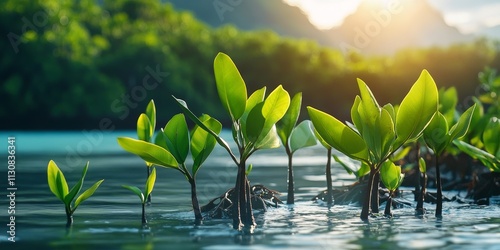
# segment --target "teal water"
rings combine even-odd
[[[194,216],[191,210],[189,185],[182,175],[175,170],[157,168],[157,181],[153,194],[153,204],[147,208],[148,228],[141,228],[139,198],[129,191],[122,188],[123,184],[143,187],[146,176],[143,160],[121,150],[116,143],[116,136],[135,136],[133,131],[120,131],[102,134],[77,132],[22,132],[0,133],[0,139],[7,150],[7,136],[16,136],[16,189],[15,211],[16,243],[9,242],[6,223],[9,223],[7,189],[7,160],[0,164],[0,249],[305,249],[500,249],[500,204],[498,196],[489,207],[448,202],[444,204],[444,218],[440,220],[433,217],[434,205],[426,203],[427,213],[423,218],[414,217],[413,206],[393,210],[395,216],[391,220],[382,216],[371,219],[369,224],[358,219],[360,208],[353,205],[328,207],[309,200],[326,186],[324,172],[326,151],[319,147],[298,151],[295,157],[296,197],[297,203],[256,214],[257,226],[254,235],[244,235],[232,229],[232,220],[207,220],[200,226],[193,225]],[[74,185],[85,162],[91,161],[84,188],[101,179],[106,179],[93,197],[83,203],[74,214],[74,225],[70,230],[66,230],[63,204],[54,197],[47,186],[46,167],[50,159],[54,160],[63,171],[70,185]],[[221,148],[217,149],[200,171],[197,178],[200,203],[205,203],[234,185],[237,170]],[[249,178],[253,184],[263,184],[282,193],[281,198],[286,200],[287,159],[282,149],[257,152],[250,162],[255,166]],[[354,183],[354,177],[345,173],[339,166],[333,166],[334,187]],[[403,198],[412,203],[413,197],[408,190]]]

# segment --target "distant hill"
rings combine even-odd
[[[164,0],[167,2],[171,2],[176,9],[190,11],[199,19],[213,27],[231,24],[242,30],[260,30],[265,29],[272,30],[283,36],[288,37],[314,40],[325,46],[339,48],[343,50],[354,49],[366,54],[383,54],[392,53],[402,48],[411,47],[418,47],[436,45],[444,45],[471,40],[472,36],[463,35],[457,29],[446,24],[441,13],[435,9],[425,0],[406,0],[392,1],[400,5],[386,6],[374,5],[372,0],[363,1],[355,12],[347,17],[340,26],[329,30],[320,30],[310,23],[306,15],[297,7],[288,5],[281,0],[253,0],[249,1],[239,0],[191,1],[181,0]]]

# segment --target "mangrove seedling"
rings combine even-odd
[[[197,125],[192,130],[190,136],[186,121],[183,114],[177,114],[170,119],[164,129],[162,129],[155,139],[155,144],[125,137],[118,137],[118,143],[127,151],[137,155],[146,161],[158,166],[175,169],[183,174],[191,185],[192,205],[195,217],[195,223],[199,224],[203,219],[198,201],[196,189],[196,175],[199,169],[215,147],[215,138]],[[207,115],[203,115],[198,119],[204,127],[208,128],[217,135],[222,131],[222,125],[217,120]],[[191,172],[188,169],[185,162],[190,150],[193,160]]]
[[[48,164],[47,170],[48,184],[51,191],[56,197],[64,203],[67,221],[66,227],[70,227],[73,222],[73,214],[80,204],[87,199],[93,195],[95,191],[100,185],[104,180],[104,179],[96,182],[75,199],[75,198],[81,190],[88,168],[89,162],[84,166],[81,177],[77,184],[69,190],[68,185],[64,176],[63,172],[61,171],[53,160],[50,160]]]
[[[259,89],[247,98],[247,89],[244,81],[235,65],[229,56],[223,53],[219,53],[214,60],[214,70],[218,94],[224,108],[231,118],[232,130],[232,135],[239,152],[239,159],[233,152],[226,141],[199,120],[189,109],[186,103],[182,100],[174,97],[185,114],[199,126],[215,137],[217,141],[227,152],[237,167],[237,175],[235,187],[233,209],[233,228],[240,230],[244,229],[252,232],[255,226],[255,221],[252,208],[250,184],[246,174],[247,170],[246,164],[249,157],[258,150],[262,149],[277,148],[281,146],[279,137],[277,133],[275,124],[284,116],[290,104],[290,96],[281,85],[271,92],[269,96],[265,97],[266,87]]]
[[[425,214],[425,210],[423,206],[425,200],[427,185],[427,169],[425,160],[421,157],[419,157],[418,165],[419,171],[422,175],[422,178],[421,187],[418,195],[416,195],[417,199],[417,203],[415,211],[416,216],[424,215]]]
[[[297,127],[296,124],[299,116],[302,99],[302,93],[297,93],[292,99],[289,108],[284,116],[276,125],[278,134],[288,157],[288,185],[287,204],[294,204],[294,180],[292,158],[293,160],[293,154],[299,149],[316,145],[317,142],[312,129],[312,123],[308,120],[303,120]]]
[[[466,135],[470,124],[471,118],[475,108],[475,105],[464,112],[460,117],[457,123],[450,128],[446,119],[445,116],[438,111],[424,131],[423,137],[428,147],[433,150],[435,158],[437,189],[436,206],[435,217],[442,218],[442,188],[439,164],[439,158],[447,147],[450,145],[453,140],[458,139]]]
[[[155,105],[152,99],[147,105],[145,113],[140,114],[137,123],[137,131],[138,139],[147,142],[151,142],[154,134],[156,122],[156,110]],[[149,177],[151,169],[152,164],[146,161],[146,168],[147,178]],[[148,204],[152,203],[151,202],[151,195],[148,195],[146,199]]]
[[[401,174],[401,167],[396,165],[392,161],[388,160],[383,163],[380,170],[382,183],[384,184],[389,191],[389,196],[386,205],[384,213],[385,216],[392,217],[391,209],[392,203],[392,199],[396,191],[402,183],[405,174]]]
[[[152,169],[151,173],[147,179],[143,193],[138,187],[134,186],[123,185],[122,187],[123,187],[131,191],[137,195],[138,195],[141,201],[142,209],[142,223],[143,225],[147,224],[147,221],[145,211],[145,206],[147,201],[147,197],[150,195],[153,190],[155,184],[156,178],[156,169],[152,166],[153,170]]]
[[[372,208],[378,212],[378,188],[379,182],[378,178],[380,169],[383,163],[402,146],[407,142],[417,140],[438,109],[438,91],[435,83],[428,71],[424,70],[405,97],[396,112],[392,104],[387,104],[381,107],[366,84],[358,78],[358,84],[360,91],[360,96],[356,96],[351,112],[351,118],[353,122],[354,128],[348,126],[326,113],[311,107],[307,107],[312,122],[317,132],[326,143],[352,159],[360,161],[368,165],[370,169],[370,174],[360,217],[363,220],[367,220]],[[373,198],[376,205],[372,205]]]

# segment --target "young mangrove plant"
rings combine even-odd
[[[262,149],[276,148],[280,146],[280,140],[275,125],[285,114],[290,104],[290,97],[287,91],[280,85],[267,96],[265,97],[266,87],[257,90],[247,98],[247,89],[244,81],[235,65],[229,56],[223,53],[219,53],[214,60],[214,69],[217,91],[223,107],[231,118],[232,137],[239,152],[239,158],[235,155],[225,140],[210,128],[203,124],[189,109],[187,105],[183,100],[175,98],[185,114],[199,126],[215,137],[217,141],[227,152],[237,167],[237,174],[233,200],[233,227],[239,230],[244,229],[252,233],[255,223],[252,207],[250,184],[246,175],[248,158],[255,152]]]
[[[287,204],[294,204],[294,186],[293,163],[292,164],[293,154],[299,149],[316,145],[317,141],[314,135],[311,122],[307,120],[302,121],[297,127],[296,125],[300,112],[302,97],[302,93],[297,93],[292,99],[289,108],[284,116],[276,125],[278,134],[288,157],[288,185]]]
[[[416,195],[417,199],[417,203],[415,211],[415,215],[420,216],[425,214],[425,210],[423,206],[425,200],[427,185],[427,169],[425,160],[421,157],[419,157],[418,164],[419,171],[422,175],[421,187],[420,188],[419,193],[420,194]]]
[[[152,169],[151,173],[147,179],[143,193],[138,187],[134,186],[123,185],[122,187],[123,187],[131,191],[137,195],[138,195],[141,201],[142,209],[142,224],[146,226],[147,222],[145,211],[145,206],[147,201],[147,197],[150,195],[153,190],[156,179],[156,169],[152,166],[153,170]]]
[[[370,169],[368,184],[362,206],[361,219],[367,220],[372,208],[378,212],[378,198],[379,172],[383,163],[397,150],[408,141],[414,141],[420,137],[423,131],[438,109],[438,92],[435,82],[427,71],[423,70],[420,76],[405,97],[396,112],[391,104],[380,106],[369,88],[362,80],[358,79],[358,84],[360,91],[360,96],[356,96],[351,112],[351,118],[353,122],[354,128],[349,127],[334,117],[312,107],[307,107],[312,122],[317,132],[326,143],[352,159],[360,161],[368,165]],[[372,205],[373,198],[376,205]]]
[[[176,169],[184,175],[190,184],[191,187],[192,205],[195,217],[195,223],[199,224],[203,219],[198,201],[196,189],[196,175],[202,165],[214,148],[216,143],[215,138],[197,125],[189,132],[185,118],[183,114],[177,114],[170,119],[164,129],[160,131],[155,139],[155,144],[125,137],[118,137],[118,143],[127,151],[137,155],[146,161],[158,166]],[[216,120],[208,115],[204,115],[199,118],[197,118],[202,126],[208,129],[217,135],[222,131],[222,125]],[[193,159],[192,167],[190,172],[187,167],[185,162],[190,151]]]
[[[140,114],[137,123],[137,131],[138,139],[147,142],[151,142],[154,134],[156,122],[156,110],[155,105],[152,99],[147,105],[145,113]],[[151,169],[152,164],[146,161],[146,168],[147,178],[149,177]],[[148,195],[146,199],[148,204],[152,203],[151,202],[151,195]]]
[[[401,167],[396,165],[392,161],[388,160],[381,165],[380,170],[382,183],[384,184],[389,191],[389,196],[386,205],[384,213],[385,216],[392,217],[391,209],[392,203],[392,199],[396,191],[402,183],[405,174],[401,174]]]
[[[467,132],[475,106],[475,105],[464,112],[460,117],[457,123],[450,128],[445,116],[441,112],[437,111],[435,115],[425,130],[424,129],[423,137],[428,147],[434,151],[435,160],[437,188],[436,207],[435,216],[439,218],[442,217],[442,188],[439,165],[439,158],[447,147],[450,145],[453,140],[463,137]]]
[[[70,189],[69,188],[63,173],[58,167],[54,161],[50,160],[48,164],[47,170],[48,184],[50,189],[52,193],[64,203],[67,221],[66,227],[70,227],[73,222],[73,214],[80,204],[87,199],[93,195],[95,191],[100,185],[104,180],[98,181],[76,198],[76,197],[81,190],[88,169],[89,163],[84,166],[81,177],[77,184]]]

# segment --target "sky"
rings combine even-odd
[[[457,27],[463,34],[472,34],[478,32],[483,29],[500,25],[500,1],[496,0],[428,0],[430,4],[443,13],[445,21],[448,25]],[[321,29],[327,29],[341,25],[344,18],[355,11],[357,7],[362,0],[283,0],[289,4],[300,7],[308,16],[312,24]],[[366,1],[389,2],[398,0],[363,0]]]

